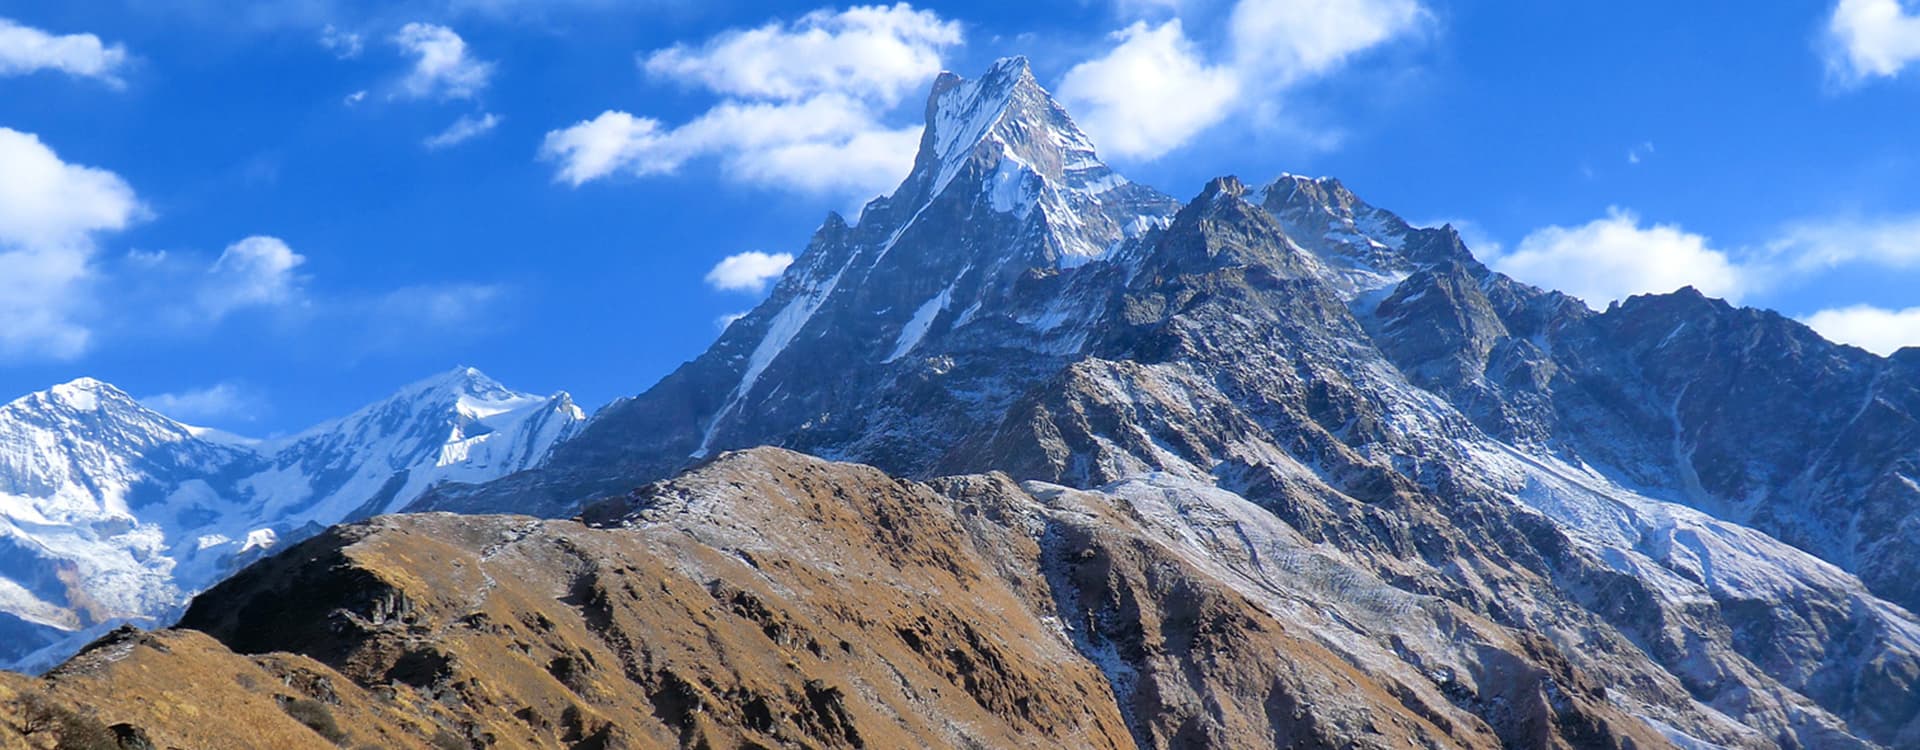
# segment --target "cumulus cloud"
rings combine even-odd
[[[1242,0],[1235,5],[1229,20],[1230,43],[1237,67],[1250,73],[1267,75],[1284,84],[1328,73],[1354,56],[1414,30],[1431,15],[1417,0]]]
[[[34,135],[0,127],[0,164],[6,165],[6,179],[0,179],[0,354],[10,357],[35,356],[66,360],[82,354],[90,343],[91,331],[81,318],[87,302],[97,235],[124,228],[146,214],[132,188],[119,176],[107,170],[67,163]]]
[[[174,419],[194,424],[230,421],[250,422],[255,420],[267,409],[265,400],[252,391],[234,383],[226,382],[198,389],[157,394],[137,399],[146,407]]]
[[[1094,58],[1074,66],[1062,80],[1060,92],[1097,143],[1113,154],[1148,159],[1159,157],[1187,143],[1208,128],[1239,113],[1268,111],[1294,86],[1328,74],[1363,53],[1416,32],[1432,15],[1416,0],[1238,0],[1226,16],[1224,52],[1210,61],[1189,39],[1178,17],[1155,26],[1140,20],[1113,35],[1113,46]],[[1180,11],[1182,4],[1122,2],[1121,11],[1139,13],[1148,9]]]
[[[1857,305],[1841,308],[1822,310],[1800,320],[1831,341],[1854,345],[1881,355],[1889,355],[1903,347],[1920,346],[1920,306],[1896,310],[1866,305]]]
[[[206,272],[198,297],[203,310],[210,318],[217,320],[236,310],[249,307],[273,306],[297,303],[303,298],[303,280],[295,270],[306,261],[305,257],[295,252],[281,239],[269,236],[250,236],[228,246]]]
[[[720,94],[748,98],[796,100],[828,91],[892,102],[941,70],[941,49],[961,42],[961,27],[929,11],[917,11],[904,3],[891,6],[863,6],[840,11],[813,11],[792,24],[771,23],[754,29],[727,31],[698,46],[676,45],[649,55],[642,65],[649,74],[694,84]]]
[[[1895,77],[1908,65],[1920,59],[1920,15],[1907,10],[1899,0],[1839,0],[1828,20],[1826,31],[1826,60],[1830,73],[1843,80],[1856,81],[1876,77]]]
[[[97,79],[115,86],[122,85],[118,73],[128,60],[128,54],[122,45],[104,43],[98,36],[88,33],[57,35],[0,17],[0,76],[23,75],[43,70],[59,71],[73,76]]]
[[[502,118],[492,113],[485,113],[481,116],[462,115],[446,129],[439,133],[426,139],[423,144],[430,150],[438,150],[459,144],[484,134],[496,127]]]
[[[416,61],[400,83],[400,93],[410,98],[466,99],[473,97],[486,87],[493,72],[494,64],[471,57],[466,41],[446,26],[415,22],[406,24],[391,40]]]
[[[1172,19],[1154,28],[1141,21],[1113,35],[1118,44],[1104,56],[1075,65],[1063,78],[1058,93],[1071,110],[1082,113],[1080,123],[1106,151],[1123,156],[1156,156],[1178,146],[1225,117],[1235,102],[1240,84],[1233,70],[1206,65],[1184,33],[1180,19]]]
[[[788,253],[771,254],[755,251],[748,251],[726,257],[712,268],[704,279],[715,290],[759,293],[763,291],[769,282],[778,278],[793,261],[794,257]]]
[[[706,112],[678,126],[614,109],[546,135],[540,157],[556,164],[556,180],[575,185],[618,174],[641,176],[672,173],[695,159],[716,158],[726,177],[740,182],[810,192],[875,193],[897,181],[911,163],[920,127],[890,127],[883,122],[886,113],[940,70],[942,51],[961,42],[960,25],[904,4],[812,12],[795,21],[725,32],[697,45],[677,45],[645,56],[640,65],[649,75],[715,94],[721,100]]]
[[[1631,211],[1611,209],[1607,217],[1574,227],[1548,226],[1526,235],[1512,251],[1489,261],[1495,268],[1522,281],[1566,292],[1596,307],[1639,293],[1665,293],[1690,285],[1708,295],[1736,300],[1754,284],[1753,273],[1734,262],[1725,252],[1711,247],[1707,238],[1670,224],[1644,225]]]

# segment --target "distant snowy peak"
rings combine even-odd
[[[0,407],[0,496],[35,497],[40,501],[16,507],[19,521],[59,523],[68,518],[101,516],[127,517],[129,495],[145,476],[177,468],[191,470],[228,461],[236,454],[231,447],[198,439],[196,430],[147,408],[120,389],[92,378],[82,378],[22,397]]]
[[[534,466],[585,423],[585,415],[566,392],[541,397],[511,390],[473,368],[461,367],[404,387],[384,400],[291,437],[261,441],[182,424],[142,405],[121,389],[86,377],[0,405],[0,666],[22,666],[36,648],[57,659],[113,621],[162,621],[192,593],[211,585],[251,558],[335,523],[396,510],[439,482],[480,482]]]
[[[395,511],[436,482],[496,476],[537,464],[555,444],[572,436],[587,417],[565,391],[545,397],[512,391],[474,368],[461,367],[404,387],[385,400],[271,446],[278,466],[300,468],[291,477],[296,486],[272,494],[282,497],[283,511],[325,525],[341,520]]]

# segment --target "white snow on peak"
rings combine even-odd
[[[929,155],[939,166],[930,196],[939,195],[962,170],[976,148],[984,141],[998,139],[994,132],[1007,113],[1022,84],[1035,86],[1025,58],[1007,58],[997,62],[979,79],[963,81],[936,96],[927,126],[930,130],[933,152]]]
[[[55,401],[79,411],[93,411],[99,408],[102,397],[112,398],[116,394],[124,398],[124,394],[119,392],[107,384],[89,377],[83,377],[63,384],[54,386],[47,391]]]
[[[8,567],[0,567],[0,611],[70,632],[80,641],[104,626],[124,620],[160,625],[177,613],[190,595],[221,579],[252,556],[342,520],[397,510],[440,481],[483,481],[532,466],[586,421],[566,393],[544,398],[510,391],[473,368],[460,368],[404,387],[388,399],[291,437],[262,441],[180,423],[147,408],[113,386],[87,377],[0,405],[0,548],[10,548]],[[65,655],[48,643],[17,643],[11,651],[0,644],[0,666],[23,666],[21,649],[46,647],[54,659]]]

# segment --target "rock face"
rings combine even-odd
[[[641,395],[612,405],[541,467],[483,485],[438,487],[413,507],[474,512],[528,509],[555,517],[675,473],[720,450],[771,444],[920,479],[987,472],[1092,491],[1158,474],[1254,504],[1309,544],[1408,596],[1438,597],[1608,686],[1607,699],[1678,742],[1730,746],[1870,747],[1920,744],[1920,625],[1914,617],[1919,447],[1912,356],[1884,359],[1824,341],[1796,322],[1679,292],[1593,312],[1578,300],[1518,283],[1479,264],[1451,228],[1415,228],[1332,180],[1285,176],[1260,190],[1223,177],[1182,206],[1114,175],[1016,59],[971,82],[943,76],[928,105],[929,125],[913,172],[892,195],[869,204],[856,225],[831,215],[764,304],[731,326],[711,349]],[[1137,735],[1156,715],[1127,714]]]
[[[50,667],[117,623],[166,624],[184,608],[187,598],[279,545],[312,535],[328,525],[399,509],[436,481],[481,481],[533,466],[557,443],[575,432],[585,417],[564,393],[548,398],[515,393],[468,367],[405,387],[387,400],[289,438],[258,442],[185,425],[152,411],[111,385],[84,378],[0,406],[0,665],[16,668]]]
[[[39,681],[11,680],[16,728],[21,695],[40,696],[102,726],[121,726],[162,747],[326,747],[333,742],[289,715],[324,707],[350,746],[409,747],[1357,747],[1661,747],[1666,742],[1537,636],[1517,636],[1454,604],[1397,591],[1339,557],[1319,552],[1267,512],[1229,494],[1161,475],[1090,493],[991,473],[920,483],[770,448],[724,455],[686,475],[590,510],[581,522],[498,516],[402,515],[335,529],[258,564],[199,598],[176,631],[111,636]],[[1417,623],[1428,635],[1408,640],[1391,633]]]

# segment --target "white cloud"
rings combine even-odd
[[[117,44],[107,45],[97,36],[91,33],[56,35],[0,17],[0,76],[23,75],[42,70],[60,71],[70,75],[97,79],[115,86],[122,85],[116,73],[127,62],[128,56],[124,46]]]
[[[393,38],[394,43],[416,58],[414,65],[400,83],[401,93],[411,98],[467,99],[473,97],[486,87],[493,71],[494,64],[472,58],[464,40],[452,30],[443,26],[416,22],[405,24]]]
[[[700,45],[680,45],[649,55],[642,64],[649,74],[705,90],[722,97],[710,110],[676,127],[656,119],[613,110],[546,135],[540,157],[556,164],[556,180],[578,185],[615,174],[641,176],[672,173],[695,159],[716,158],[725,177],[739,182],[816,193],[877,193],[895,183],[911,164],[921,127],[889,127],[882,119],[906,95],[940,71],[942,51],[961,42],[961,28],[929,11],[918,11],[905,4],[813,12],[796,21],[722,33]]]
[[[1920,59],[1920,16],[1908,11],[1899,0],[1839,0],[1827,22],[1826,60],[1830,73],[1844,80],[1856,81],[1873,77],[1895,77],[1908,65]]]
[[[550,131],[545,137],[541,150],[542,158],[561,163],[556,178],[577,186],[589,181],[607,176],[624,169],[640,176],[670,171],[680,163],[679,159],[666,160],[659,156],[667,147],[669,138],[658,119],[636,117],[626,112],[609,110],[594,118],[560,130]]]
[[[755,251],[748,251],[726,257],[712,268],[705,278],[706,282],[716,290],[759,293],[763,291],[769,282],[779,277],[794,260],[792,255],[785,253],[771,254]]]
[[[651,54],[643,64],[649,74],[695,84],[719,94],[756,99],[797,100],[829,92],[893,102],[941,70],[941,49],[961,43],[960,24],[943,20],[932,11],[916,11],[904,2],[893,6],[860,6],[837,12],[817,10],[790,24],[772,23],[758,28],[725,32],[697,47],[678,45]]]
[[[343,98],[343,103],[347,106],[355,106],[365,99],[368,94],[367,90],[358,90],[349,94]]]
[[[1690,285],[1711,296],[1736,299],[1754,285],[1753,273],[1731,261],[1727,254],[1709,246],[1707,237],[1687,232],[1675,225],[1659,224],[1643,227],[1635,214],[1615,208],[1608,216],[1577,227],[1548,226],[1526,235],[1512,253],[1494,258],[1490,265],[1522,281],[1566,292],[1596,307],[1639,293],[1665,293]]]
[[[1770,252],[1798,271],[1810,272],[1856,263],[1862,263],[1902,270],[1920,268],[1920,213],[1871,218],[1827,218],[1790,224],[1769,247]]]
[[[1650,141],[1646,141],[1629,148],[1626,157],[1627,162],[1631,165],[1638,165],[1655,153],[1655,145]]]
[[[1236,66],[1247,74],[1264,76],[1284,85],[1332,71],[1353,56],[1411,32],[1430,18],[1430,14],[1417,0],[1239,0],[1229,19],[1229,35]]]
[[[264,399],[251,391],[233,383],[220,383],[204,388],[152,395],[137,399],[146,407],[174,419],[193,424],[224,421],[255,421],[267,408]]]
[[[283,305],[299,302],[303,297],[303,279],[296,274],[296,269],[305,262],[305,257],[295,252],[282,240],[268,236],[250,236],[228,246],[207,271],[198,295],[202,309],[210,318],[217,320],[236,310],[249,307]]]
[[[749,314],[745,311],[726,314],[718,317],[714,321],[717,329],[723,332],[734,323],[748,315]]]
[[[496,127],[502,118],[492,113],[485,113],[481,116],[463,115],[454,122],[445,130],[425,140],[424,145],[432,151],[456,145],[486,133]]]
[[[1804,323],[1832,341],[1854,345],[1881,355],[1889,355],[1901,348],[1909,346],[1920,346],[1920,306],[1898,310],[1880,308],[1869,305],[1856,305],[1851,307],[1823,310],[1801,319]]]
[[[359,33],[341,30],[330,24],[323,28],[320,39],[320,44],[330,52],[340,59],[350,59],[358,57],[364,51],[364,42],[362,37]]]
[[[1294,86],[1328,74],[1360,54],[1416,32],[1432,16],[1418,0],[1238,0],[1226,16],[1225,51],[1210,61],[1189,39],[1178,17],[1155,26],[1139,21],[1113,35],[1114,47],[1073,67],[1063,79],[1060,92],[1100,146],[1116,155],[1155,159],[1187,143],[1209,127],[1238,114],[1270,115]],[[1134,14],[1180,10],[1183,3],[1121,2],[1120,12]]]
[[[1234,71],[1205,64],[1184,34],[1180,20],[1174,19],[1153,28],[1140,21],[1113,36],[1119,42],[1107,55],[1075,65],[1063,78],[1058,93],[1071,110],[1081,113],[1080,122],[1103,149],[1122,156],[1155,156],[1173,149],[1224,118],[1234,104],[1240,87]]]
[[[0,356],[38,356],[65,360],[82,354],[90,343],[91,332],[80,318],[89,301],[87,294],[97,234],[122,229],[147,214],[129,185],[114,172],[68,163],[33,135],[0,127],[0,163],[5,165],[5,179],[0,179]]]

